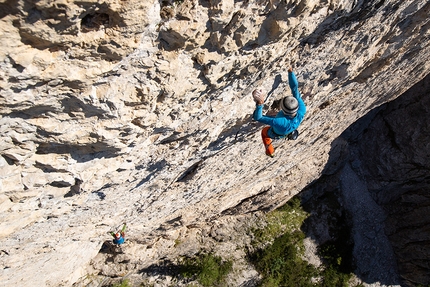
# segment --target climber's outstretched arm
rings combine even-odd
[[[297,113],[300,114],[304,115],[306,112],[306,107],[304,102],[298,89],[298,81],[295,74],[292,70],[292,68],[289,68],[288,73],[288,75],[289,85],[292,92],[292,94],[298,101],[298,109]]]

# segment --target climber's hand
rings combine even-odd
[[[261,105],[264,104],[264,94],[262,90],[263,89],[257,89],[253,91],[252,95],[257,105]]]

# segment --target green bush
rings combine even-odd
[[[351,251],[353,246],[348,239],[350,232],[346,226],[342,226],[336,233],[336,240],[319,247],[319,255],[322,259],[324,265],[320,268],[316,268],[303,259],[304,248],[303,241],[305,235],[300,228],[308,215],[303,209],[300,204],[300,199],[297,197],[291,200],[284,206],[267,214],[266,225],[262,228],[252,230],[255,238],[253,245],[256,251],[249,254],[250,261],[262,276],[260,286],[269,287],[280,287],[284,286],[299,287],[315,286],[332,287],[347,287],[352,275],[352,262]]]
[[[349,285],[349,281],[351,278],[351,274],[349,273],[345,273],[339,272],[336,268],[332,266],[329,266],[323,270],[322,273],[322,281],[320,286],[325,287],[348,287]]]
[[[250,256],[251,261],[263,277],[261,282],[261,286],[314,286],[311,279],[318,274],[316,268],[309,264],[301,258],[299,250],[297,247],[303,239],[304,234],[298,231],[293,233],[287,233],[275,239],[273,243],[265,248],[259,250]]]
[[[268,242],[272,242],[276,238],[285,233],[291,233],[295,231],[295,230],[299,230],[301,225],[308,215],[300,206],[300,199],[296,198],[292,198],[288,203],[281,207],[267,214],[266,221],[266,226],[263,228],[255,229],[252,231],[255,238],[253,244],[254,246],[264,245]]]
[[[123,280],[121,283],[114,284],[112,287],[129,287],[131,286],[128,279]]]
[[[181,274],[185,277],[191,277],[195,276],[199,283],[204,286],[222,286],[228,273],[232,270],[232,261],[223,261],[221,257],[210,254],[199,254],[197,257],[184,259],[183,264],[181,267]]]

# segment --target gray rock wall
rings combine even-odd
[[[376,203],[383,207],[387,217],[385,221],[385,232],[389,238],[396,256],[400,275],[410,286],[425,285],[430,282],[428,269],[429,247],[429,213],[430,163],[430,148],[429,144],[430,126],[429,122],[430,86],[430,76],[426,76],[422,81],[415,85],[400,98],[394,101],[378,113],[372,123],[364,132],[359,144],[360,148],[360,160],[363,166],[363,175],[366,180],[369,191]]]
[[[351,264],[355,273],[364,283],[371,284],[379,283],[388,286],[425,286],[430,282],[427,257],[430,246],[428,240],[430,236],[428,228],[428,192],[429,122],[429,91],[430,77],[427,76],[395,100],[380,106],[369,112],[344,131],[331,145],[330,157],[321,177],[306,189],[302,194],[305,208],[311,215],[304,228],[308,237],[315,241],[318,245],[343,239],[345,250],[345,258],[352,257]]]
[[[194,226],[201,228],[224,212],[240,213],[273,208],[282,204],[320,176],[329,157],[330,145],[347,127],[370,110],[397,97],[429,73],[429,3],[425,1],[308,1],[154,1],[63,2],[21,0],[1,2],[0,97],[1,114],[0,143],[0,237],[2,249],[0,260],[0,279],[7,285],[67,286],[88,274],[88,266],[108,237],[107,232],[124,221],[130,224],[129,239],[152,246],[135,252],[136,262],[147,267],[172,251],[174,239]],[[262,126],[250,120],[254,105],[249,94],[256,86],[268,91],[276,87],[268,106],[288,93],[287,69],[291,64],[296,72],[308,110],[298,141],[280,143],[274,160],[265,157],[259,133]]]

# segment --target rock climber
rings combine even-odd
[[[264,127],[261,133],[264,146],[266,150],[266,155],[273,157],[275,151],[272,143],[272,139],[278,139],[287,137],[288,139],[295,140],[298,136],[297,128],[301,124],[306,112],[306,107],[301,97],[301,95],[298,89],[298,81],[291,67],[288,70],[288,79],[290,88],[293,96],[287,96],[280,100],[280,110],[275,117],[271,116],[263,116],[262,111],[265,99],[263,91],[259,89],[254,90],[252,94],[257,106],[253,114],[253,119],[259,122],[269,125],[269,126]]]
[[[125,235],[126,223],[124,223],[122,228],[121,231],[117,231],[116,233],[112,232],[111,233],[112,236],[114,237],[113,242],[115,244],[119,245],[124,243],[125,239]]]

